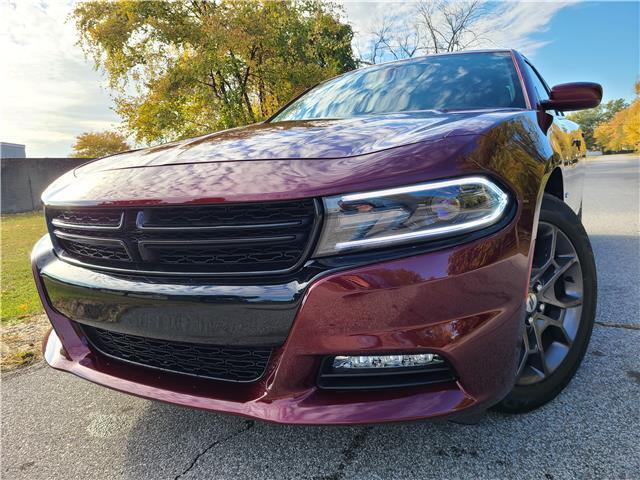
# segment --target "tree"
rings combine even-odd
[[[635,83],[636,98],[631,105],[625,105],[625,108],[618,111],[607,120],[601,123],[595,128],[594,137],[597,144],[604,150],[612,151],[631,150],[640,150],[640,81]]]
[[[636,151],[640,151],[640,100],[636,99],[627,110],[628,113],[626,122],[623,127],[623,133],[627,144]]]
[[[640,151],[640,81],[637,81],[635,85],[636,98],[628,108],[628,120],[624,126],[623,131],[627,143],[633,147],[635,151]]]
[[[130,150],[131,148],[127,143],[125,137],[117,132],[108,131],[102,132],[86,132],[81,134],[76,138],[76,142],[73,147],[72,157],[87,158],[97,158],[112,154]]]
[[[620,98],[619,99],[611,100],[594,108],[580,111],[569,114],[567,118],[579,124],[584,134],[586,146],[589,150],[594,150],[598,148],[598,145],[594,135],[594,132],[597,126],[609,122],[620,111],[628,107],[624,99]],[[603,138],[603,131],[601,131],[600,138]]]
[[[480,34],[478,25],[481,19],[489,14],[486,4],[479,0],[463,1],[437,1],[421,0],[417,5],[419,17],[418,25],[422,26],[427,35],[424,47],[435,53],[452,52],[469,48],[478,41]]]
[[[337,7],[317,0],[245,1],[241,0],[117,1],[96,0],[77,4],[72,15],[80,34],[80,44],[106,74],[112,89],[117,111],[138,142],[153,142],[188,137],[262,120],[269,116],[293,96],[327,78],[357,67],[351,48],[353,33],[350,26],[339,21]]]
[[[628,119],[628,109],[617,112],[611,120],[607,122],[599,124],[594,131],[594,137],[597,144],[605,151],[618,151],[631,149],[634,147],[626,140],[624,133],[624,127]]]
[[[376,63],[390,58],[394,60],[433,53],[452,52],[472,47],[482,39],[485,33],[480,21],[490,16],[500,14],[494,5],[492,11],[486,3],[479,0],[463,1],[439,0],[441,1],[421,0],[415,4],[415,9],[410,16],[414,21],[407,22],[406,17],[389,14],[380,19],[379,24],[371,33],[372,37],[367,58],[363,58],[364,63]]]

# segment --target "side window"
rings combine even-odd
[[[533,82],[535,91],[536,91],[537,95],[540,100],[549,100],[549,92],[545,84],[535,69],[527,62],[525,62],[527,70]]]

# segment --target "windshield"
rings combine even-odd
[[[427,110],[457,110],[499,108],[525,108],[521,86],[509,52],[493,53],[474,53],[433,56],[359,69],[327,81],[314,88],[296,100],[271,121],[279,121],[336,118],[347,118],[365,115]]]

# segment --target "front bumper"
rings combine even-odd
[[[520,241],[514,222],[501,231],[483,239],[452,248],[374,264],[326,272],[303,284],[287,285],[272,317],[262,309],[260,302],[237,304],[243,316],[240,333],[229,338],[240,345],[247,337],[247,313],[256,308],[261,313],[255,317],[257,337],[249,340],[277,345],[264,376],[257,383],[241,384],[207,380],[118,362],[93,351],[70,317],[78,321],[84,310],[70,307],[63,312],[57,299],[61,290],[92,299],[94,295],[119,297],[119,303],[132,302],[128,311],[147,312],[170,305],[179,318],[178,323],[169,323],[183,339],[211,336],[216,342],[215,333],[191,328],[185,301],[193,308],[193,298],[185,298],[185,290],[149,283],[149,293],[162,292],[154,297],[143,296],[144,306],[140,307],[140,295],[127,295],[108,286],[109,274],[99,274],[101,281],[92,283],[90,274],[80,281],[72,275],[64,276],[63,262],[54,256],[48,236],[35,246],[32,261],[36,284],[54,329],[44,343],[45,360],[53,367],[120,391],[165,402],[284,423],[309,424],[346,424],[399,421],[469,413],[489,407],[504,397],[513,386],[523,323],[523,299],[528,283],[529,243]],[[452,365],[458,380],[446,384],[367,391],[339,391],[318,389],[316,379],[322,360],[326,355],[437,352]],[[216,286],[199,284],[198,288],[212,296],[199,300],[202,311],[215,307]],[[144,328],[144,314],[123,323],[113,323],[111,328]],[[108,328],[115,311],[102,308],[100,321]],[[224,317],[233,320],[233,301],[229,308]],[[234,298],[243,295],[234,290]],[[278,340],[284,329],[283,342]]]

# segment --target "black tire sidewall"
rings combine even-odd
[[[539,407],[556,397],[567,385],[572,379],[581,363],[587,349],[595,320],[597,297],[597,277],[594,257],[588,236],[577,215],[561,200],[545,193],[543,200],[540,213],[539,221],[553,224],[557,227],[569,238],[576,250],[582,271],[583,283],[583,302],[580,322],[576,336],[567,356],[556,370],[541,382],[531,385],[522,386],[516,385],[503,401],[496,406],[498,410],[510,413],[517,413],[529,411]]]

